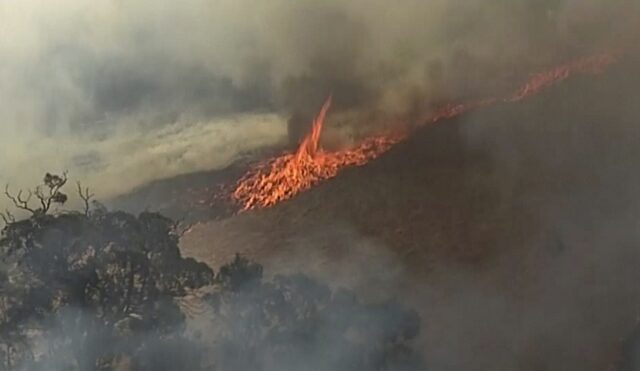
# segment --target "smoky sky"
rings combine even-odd
[[[30,184],[45,171],[69,170],[73,176],[93,184],[105,196],[116,194],[151,180],[197,170],[220,167],[230,163],[241,152],[286,142],[287,120],[291,115],[309,116],[329,93],[334,96],[333,121],[359,126],[388,121],[411,120],[413,113],[428,110],[432,103],[476,95],[501,86],[519,72],[618,43],[637,17],[631,16],[638,7],[633,1],[578,0],[405,0],[392,2],[380,0],[289,0],[255,1],[246,0],[124,1],[0,1],[0,146],[0,181],[20,185]]]

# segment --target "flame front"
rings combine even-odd
[[[267,162],[259,164],[239,180],[232,194],[233,199],[240,204],[243,210],[266,207],[271,206],[279,202],[290,198],[302,191],[308,189],[320,181],[334,177],[342,167],[361,165],[384,152],[403,137],[399,135],[389,135],[369,137],[354,148],[332,152],[326,152],[319,148],[319,141],[325,118],[331,104],[330,96],[322,107],[318,115],[313,122],[311,131],[301,142],[295,153],[286,153]]]
[[[319,148],[319,141],[325,118],[333,100],[329,96],[312,124],[311,131],[301,142],[295,153],[286,153],[270,160],[259,164],[253,168],[238,181],[232,193],[232,199],[240,205],[243,210],[268,207],[290,198],[322,181],[336,176],[341,168],[362,165],[384,153],[396,143],[406,138],[407,133],[393,133],[369,137],[353,148],[331,152],[326,152]],[[516,102],[536,94],[542,90],[566,79],[574,73],[586,73],[593,74],[601,72],[617,59],[617,54],[609,54],[603,53],[578,60],[531,76],[527,82],[510,94],[502,98],[493,97],[455,105],[448,105],[435,112],[432,116],[425,119],[425,123],[432,124],[444,119],[453,118],[471,110],[501,102]]]

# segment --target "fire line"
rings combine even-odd
[[[325,118],[333,101],[330,95],[321,108],[311,127],[311,132],[304,137],[296,151],[287,153],[257,164],[238,180],[231,194],[232,200],[240,206],[241,211],[269,207],[294,196],[325,180],[335,177],[342,168],[363,165],[384,153],[394,145],[407,137],[409,133],[389,133],[377,135],[367,138],[353,148],[327,152],[318,146]],[[618,59],[617,53],[601,53],[574,61],[533,75],[521,86],[512,93],[501,98],[489,98],[460,104],[444,106],[423,122],[427,124],[434,124],[444,119],[452,118],[478,108],[504,102],[517,102],[534,95],[547,88],[565,80],[574,74],[599,74]]]

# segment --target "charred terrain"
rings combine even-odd
[[[623,341],[637,324],[640,308],[639,271],[640,256],[638,228],[640,209],[636,193],[640,186],[640,129],[635,121],[640,115],[640,102],[635,91],[640,83],[640,60],[632,53],[600,77],[576,77],[525,101],[484,108],[421,130],[374,161],[360,167],[345,169],[335,178],[278,205],[196,225],[181,243],[183,252],[216,267],[238,252],[261,261],[273,271],[309,271],[337,285],[356,287],[374,297],[391,294],[418,309],[423,319],[421,343],[434,370],[542,369],[605,370],[617,362]]]

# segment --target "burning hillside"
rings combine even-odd
[[[330,96],[325,102],[313,122],[310,133],[304,137],[296,151],[292,153],[286,153],[255,166],[237,182],[231,196],[243,210],[268,207],[288,199],[322,181],[336,176],[342,168],[362,165],[379,156],[409,134],[405,132],[393,132],[369,137],[355,147],[328,153],[318,146],[325,119],[333,100]],[[516,102],[538,93],[543,89],[558,83],[575,74],[593,74],[600,73],[617,59],[617,53],[603,53],[584,58],[532,75],[529,80],[511,94],[499,98],[490,97],[466,103],[444,106],[422,122],[431,124],[460,115],[470,110],[502,102]]]
[[[640,283],[640,94],[640,0],[332,0],[40,1],[0,1],[0,109],[0,185],[8,185],[0,206],[0,370],[67,370],[362,371],[611,370],[623,338],[639,325]],[[50,174],[66,170],[78,184],[62,193]]]
[[[497,104],[447,120],[445,124],[419,128],[391,150],[364,166],[347,168],[336,177],[275,206],[197,225],[185,238],[182,251],[217,266],[239,251],[262,261],[273,270],[310,271],[341,286],[367,287],[375,295],[393,294],[413,304],[425,320],[421,344],[434,370],[565,370],[598,371],[611,369],[622,340],[636,323],[639,298],[637,287],[639,254],[637,224],[640,214],[637,191],[640,180],[637,171],[640,145],[638,96],[634,92],[640,81],[638,58],[629,53],[599,76],[577,76],[516,104]],[[599,58],[593,58],[582,70],[596,72]],[[558,69],[544,76],[567,76]],[[529,93],[540,89],[538,84],[527,87]]]
[[[239,181],[232,195],[244,210],[248,209],[271,206],[281,201],[288,199],[309,188],[320,181],[334,177],[341,168],[348,166],[361,165],[384,152],[404,136],[400,134],[383,135],[369,138],[356,147],[351,149],[334,152],[326,152],[319,148],[319,141],[325,118],[333,99],[329,97],[322,107],[319,114],[313,122],[311,132],[301,142],[296,152],[292,153],[286,153],[267,162],[259,164]]]

